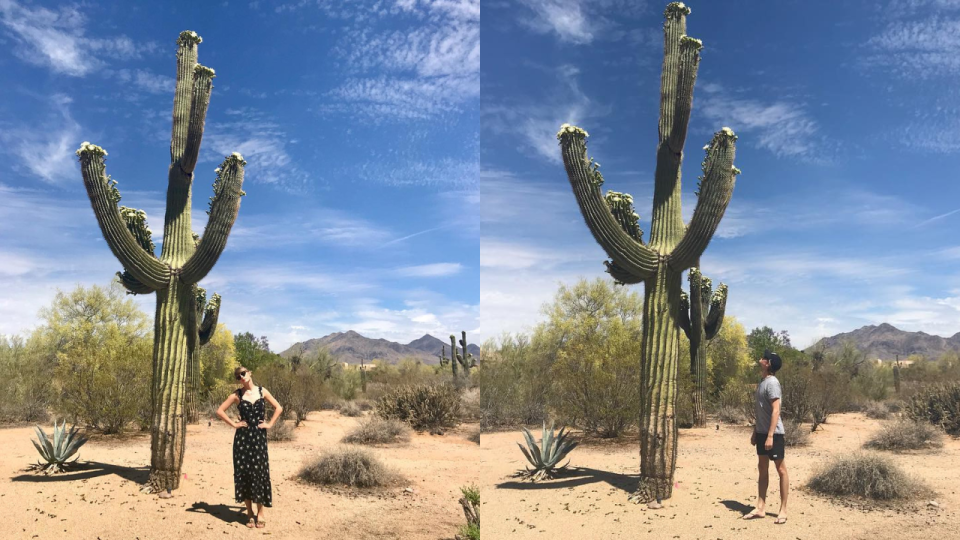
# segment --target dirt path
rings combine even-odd
[[[0,505],[3,509],[4,538],[133,540],[231,538],[268,535],[275,538],[412,539],[452,539],[464,517],[457,500],[460,496],[459,486],[477,481],[475,463],[481,449],[465,437],[477,426],[468,424],[444,436],[414,435],[409,445],[373,448],[373,452],[407,477],[412,494],[400,488],[359,496],[315,488],[294,479],[304,459],[336,444],[359,420],[326,411],[312,413],[297,430],[293,442],[269,442],[274,506],[266,514],[267,528],[252,530],[245,527],[242,503],[233,502],[232,428],[222,423],[188,426],[187,450],[183,470],[186,475],[173,499],[165,500],[139,493],[139,484],[146,480],[149,466],[149,435],[137,435],[124,440],[102,439],[88,441],[80,451],[80,460],[92,462],[90,469],[49,477],[38,476],[22,470],[39,457],[30,440],[35,437],[32,427],[0,429]]]
[[[756,451],[749,445],[750,427],[710,424],[707,429],[681,430],[675,488],[666,508],[654,511],[627,501],[628,494],[636,487],[640,448],[636,439],[618,444],[593,443],[580,446],[570,454],[572,471],[564,477],[533,485],[510,476],[527,462],[515,444],[523,440],[519,431],[483,434],[481,448],[481,491],[492,494],[483,501],[484,534],[487,538],[534,539],[601,539],[632,538],[727,540],[780,538],[792,540],[826,540],[839,539],[902,540],[920,538],[943,540],[960,539],[960,441],[947,438],[943,450],[935,454],[888,454],[909,473],[918,476],[939,493],[936,499],[941,508],[927,507],[926,500],[885,510],[868,512],[823,500],[799,488],[827,458],[834,455],[856,451],[880,424],[857,413],[832,416],[830,422],[811,436],[811,446],[786,449],[791,491],[788,503],[789,522],[775,526],[773,516],[747,523],[739,519],[756,501]],[[771,465],[767,511],[775,514],[780,507],[777,473]]]

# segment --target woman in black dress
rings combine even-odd
[[[272,492],[269,471],[266,430],[272,427],[284,409],[268,391],[259,386],[254,386],[251,371],[241,366],[235,369],[235,377],[243,385],[228,397],[218,409],[217,416],[236,429],[234,437],[233,452],[235,495],[237,503],[243,501],[246,505],[249,518],[247,528],[265,528],[264,507],[272,507]],[[233,422],[226,414],[226,409],[236,403],[239,408],[240,422]],[[270,423],[265,422],[265,399],[275,408]],[[257,502],[257,514],[253,513],[252,502]]]

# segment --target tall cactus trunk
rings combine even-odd
[[[641,392],[640,428],[641,464],[639,493],[644,493],[659,499],[668,499],[672,494],[672,480],[676,465],[675,461],[678,431],[675,414],[677,407],[677,370],[679,359],[679,331],[677,316],[681,287],[681,274],[661,263],[656,276],[647,282],[645,288],[644,314],[642,323]]]
[[[199,392],[201,387],[200,380],[201,376],[200,369],[200,347],[195,347],[193,352],[189,355],[187,369],[187,377],[186,410],[187,422],[190,424],[198,423],[200,414],[199,411]]]
[[[152,409],[151,468],[148,484],[153,491],[173,490],[179,488],[179,477],[185,451],[185,440],[186,426],[184,385],[190,351],[188,345],[188,333],[187,322],[191,320],[192,299],[193,295],[192,288],[173,277],[168,287],[157,291],[157,308],[155,324],[155,336],[153,370]]]
[[[694,419],[694,426],[700,428],[705,427],[706,423],[706,412],[705,399],[707,376],[706,378],[707,367],[706,363],[707,355],[707,340],[703,337],[702,332],[694,349],[694,339],[691,339],[691,375],[694,385],[693,399]]]

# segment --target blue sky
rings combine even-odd
[[[223,256],[202,285],[224,297],[220,320],[232,330],[268,336],[275,351],[300,340],[352,329],[369,336],[406,342],[427,333],[442,337],[459,330],[479,330],[479,237],[480,7],[477,0],[423,0],[332,2],[54,2],[0,0],[0,261],[0,334],[26,332],[37,323],[37,311],[51,301],[56,289],[107,283],[120,267],[102,239],[87,198],[74,152],[86,140],[108,150],[107,172],[119,181],[123,205],[145,209],[152,230],[162,232],[175,70],[176,39],[183,29],[200,34],[199,62],[217,71],[194,188],[194,231],[202,233],[215,169],[224,156],[238,150],[248,162],[240,213]],[[149,314],[155,309],[153,295],[136,297]]]
[[[960,0],[809,1],[767,2],[689,2],[688,34],[704,42],[684,165],[684,214],[691,217],[702,147],[721,126],[731,126],[739,136],[736,164],[743,171],[719,230],[701,262],[705,275],[730,285],[727,313],[735,316],[749,329],[763,324],[789,331],[795,345],[805,347],[817,338],[885,321],[906,330],[949,336],[960,331],[960,186],[957,182],[960,145]],[[583,223],[561,163],[555,133],[562,122],[573,122],[590,132],[589,151],[603,166],[604,188],[633,193],[643,229],[649,232],[662,50],[662,2],[623,0],[484,0],[481,88],[481,296],[483,338],[529,328],[540,319],[539,306],[552,298],[557,283],[604,275],[604,254]]]

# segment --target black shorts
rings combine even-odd
[[[765,449],[767,434],[756,433],[756,447],[758,456],[767,456],[774,460],[780,460],[784,459],[785,442],[783,434],[774,434],[773,439],[773,447],[769,450]]]

